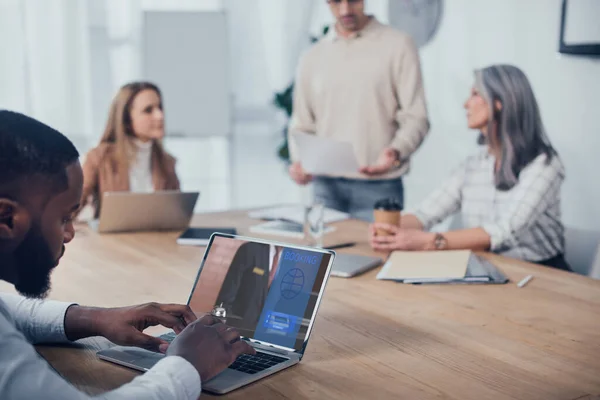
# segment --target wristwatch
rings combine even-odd
[[[436,233],[434,240],[434,246],[436,250],[445,250],[447,247],[447,239],[440,233]]]

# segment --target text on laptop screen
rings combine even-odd
[[[204,314],[214,310],[225,314],[224,321],[227,325],[238,329],[243,336],[286,347],[301,350],[310,324],[331,256],[321,252],[277,246],[266,243],[243,241],[239,239],[217,236],[208,250],[203,266],[190,297],[189,305],[196,314]]]

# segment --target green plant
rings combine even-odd
[[[288,134],[289,119],[291,118],[293,110],[293,99],[294,81],[290,85],[281,92],[275,94],[273,100],[273,105],[279,109],[283,110],[286,114],[288,118],[288,122],[283,129],[283,142],[279,147],[277,153],[279,158],[284,162],[289,163],[290,159],[287,136]],[[322,36],[324,36],[328,33],[329,26],[325,26],[322,31]],[[316,42],[320,39],[316,37],[311,37],[311,44]]]
[[[286,114],[289,120],[292,114],[293,97],[293,93],[294,83],[292,83],[282,92],[276,93],[274,98],[273,103],[276,107],[283,110]],[[283,142],[280,146],[278,150],[278,154],[279,158],[285,162],[289,162],[290,160],[287,136],[288,132],[288,125],[287,123],[283,129]]]

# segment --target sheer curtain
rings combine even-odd
[[[299,54],[309,45],[310,29],[314,5],[326,2],[317,0],[129,0],[0,0],[0,107],[26,113],[62,131],[83,147],[96,142],[103,128],[109,104],[116,91],[123,83],[141,78],[141,27],[142,15],[145,10],[225,10],[229,13],[232,59],[232,71],[233,89],[238,107],[269,109],[273,94],[285,88],[293,79]]]
[[[81,137],[91,132],[91,84],[87,11],[88,3],[76,0],[1,0],[0,8],[0,107],[26,113],[60,130],[71,137]]]
[[[28,114],[54,127],[69,136],[83,150],[96,141],[102,131],[110,102],[117,89],[127,81],[141,79],[141,25],[143,10],[222,10],[222,0],[84,0],[0,0],[0,108],[14,110]]]

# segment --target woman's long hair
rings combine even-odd
[[[107,154],[120,173],[128,173],[131,160],[135,157],[136,147],[132,140],[136,137],[133,130],[131,118],[131,109],[134,98],[141,92],[145,90],[154,90],[162,101],[162,96],[159,88],[155,85],[149,82],[142,82],[129,83],[121,87],[113,100],[111,105],[107,122],[100,144],[109,143],[115,146],[114,152]],[[167,155],[162,144],[161,140],[153,140],[152,151],[153,161],[162,173],[166,175],[166,161]]]
[[[487,138],[482,135],[479,140],[481,144],[489,142],[500,147],[500,164],[495,173],[495,185],[500,190],[509,190],[517,184],[520,172],[532,161],[541,154],[546,154],[548,163],[557,154],[548,139],[542,122],[537,102],[530,84],[526,76],[519,68],[509,65],[494,65],[483,69],[475,71],[475,87],[488,104],[491,117],[488,123]],[[501,105],[500,110],[495,106],[498,101]]]

